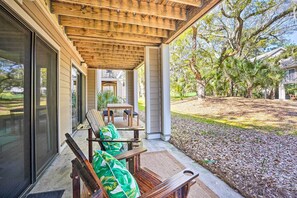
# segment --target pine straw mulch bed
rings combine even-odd
[[[172,136],[170,142],[189,156],[218,176],[240,192],[243,196],[250,197],[297,197],[297,136],[291,135],[281,136],[271,133],[265,133],[249,129],[243,129],[219,124],[199,123],[195,120],[177,115],[172,115]]]

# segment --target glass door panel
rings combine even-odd
[[[72,78],[71,82],[72,96],[72,128],[74,132],[76,130],[78,125],[82,122],[82,74],[74,67],[72,67]]]
[[[30,93],[30,79],[31,37],[31,32],[21,25],[3,10],[0,8],[0,92],[0,197],[18,197],[24,189],[29,186],[31,178],[30,175]]]
[[[57,53],[53,50],[45,43],[41,39],[37,37],[36,40],[36,57],[35,80],[35,129],[36,137],[35,141],[36,149],[36,155],[37,175],[42,171],[44,167],[52,158],[57,152]]]

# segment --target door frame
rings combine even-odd
[[[71,90],[72,88],[72,84],[73,80],[72,75],[72,69],[74,68],[80,73],[79,77],[80,75],[79,83],[80,81],[79,89],[80,95],[81,93],[80,97],[79,101],[80,101],[78,105],[80,106],[79,111],[80,109],[79,115],[80,113],[80,120],[77,121],[81,124],[84,121],[83,116],[83,105],[85,105],[85,103],[84,99],[83,94],[87,94],[85,92],[85,88],[83,86],[83,80],[87,79],[86,78],[86,76],[77,65],[79,65],[73,60],[71,60],[71,67],[70,74],[71,78],[70,83]],[[71,91],[70,103],[71,105],[71,119],[73,114],[72,109],[72,90]],[[77,126],[73,126],[72,119],[71,120],[72,131],[73,133],[77,130],[75,129],[78,125]]]

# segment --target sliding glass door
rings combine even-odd
[[[2,7],[0,1],[0,197],[18,197],[32,184],[48,164],[58,152],[57,133],[57,53],[33,31],[28,28]]]
[[[1,30],[0,35],[0,197],[17,197],[30,183],[30,163],[31,159],[30,154],[30,93],[30,73],[31,65],[30,61],[31,53],[31,32],[19,23],[11,18],[11,16],[0,8],[0,26]]]
[[[77,70],[73,65],[72,67],[71,74],[72,72],[71,78],[72,78],[71,82],[72,100],[72,130],[74,131],[76,130],[78,125],[82,122],[83,108],[82,109],[83,99],[82,95],[83,91],[83,81],[84,79],[82,73]]]
[[[36,157],[37,175],[42,171],[44,167],[53,157],[57,152],[57,85],[57,53],[52,49],[44,42],[40,38],[36,37],[35,44],[36,42],[36,56],[35,79],[35,119],[35,133]]]

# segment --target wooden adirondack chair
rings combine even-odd
[[[162,182],[159,176],[148,169],[140,167],[140,154],[147,150],[144,148],[137,148],[117,156],[115,157],[119,160],[125,159],[128,160],[132,160],[134,164],[134,169],[132,173],[137,182],[141,192],[141,198],[162,198],[166,197],[185,198],[187,197],[189,190],[191,185],[195,183],[195,179],[199,174],[191,170],[186,169],[166,180]],[[80,179],[82,179],[91,197],[98,198],[108,198],[107,192],[105,190],[100,180],[97,176],[91,164],[80,149],[71,136],[67,132],[66,136],[67,140],[66,141],[69,146],[74,153],[76,157],[72,162],[72,171],[71,175],[73,188],[73,198],[79,198],[81,194],[80,189]]]
[[[102,143],[105,142],[120,142],[127,143],[128,145],[128,150],[131,150],[133,146],[133,143],[137,143],[141,142],[141,139],[139,139],[139,131],[144,130],[144,128],[135,128],[131,127],[125,128],[117,128],[117,130],[122,131],[129,131],[129,132],[133,131],[134,133],[134,138],[132,139],[126,139],[106,140],[101,140],[100,137],[99,133],[100,127],[106,126],[105,125],[105,123],[99,111],[97,111],[95,109],[89,110],[86,115],[86,117],[89,123],[90,127],[88,130],[88,139],[89,157],[89,161],[92,162],[93,151],[92,142],[98,142],[100,146],[101,150],[105,151],[105,149]],[[94,140],[92,133],[94,134],[96,138]]]

